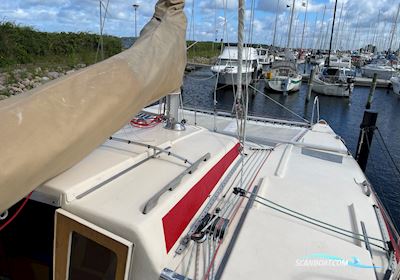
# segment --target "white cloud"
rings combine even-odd
[[[32,26],[38,29],[46,31],[80,31],[99,32],[99,0],[0,0],[0,19],[14,21],[19,24]],[[338,18],[343,3],[341,26],[345,35],[341,36],[342,41],[351,41],[346,36],[353,39],[358,20],[358,29],[357,40],[360,45],[372,37],[371,33],[379,31],[379,37],[382,42],[387,41],[398,5],[392,0],[339,0],[337,14]],[[185,12],[190,23],[191,19],[192,2],[195,6],[194,14],[195,40],[215,40],[215,32],[217,28],[218,38],[224,37],[224,40],[235,41],[237,32],[237,0],[187,0],[185,6]],[[110,0],[105,29],[105,33],[121,36],[132,36],[134,32],[134,14],[133,3],[140,4],[137,13],[137,24],[139,30],[144,26],[153,14],[156,0]],[[322,25],[323,34],[326,38],[326,28],[332,19],[334,0],[308,0],[308,10],[306,37],[310,43],[315,45]],[[278,0],[255,0],[254,32],[253,37],[257,43],[271,43],[275,22],[275,14]],[[286,41],[290,11],[285,5],[292,5],[292,0],[279,0],[277,35],[278,40],[284,45]],[[296,0],[295,16],[294,25],[298,26],[294,42],[300,42],[299,35],[303,22],[305,9],[303,5],[307,0]],[[252,0],[246,0],[246,31],[249,27],[250,9]],[[326,4],[327,8],[324,23],[321,23],[323,9]],[[380,24],[376,23],[380,9],[381,13]],[[395,35],[396,44],[400,40],[400,36]],[[225,17],[227,25],[224,27]],[[102,0],[105,4],[108,0]]]

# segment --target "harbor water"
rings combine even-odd
[[[376,132],[372,143],[366,174],[392,218],[396,226],[400,230],[400,174],[391,161],[390,155],[396,164],[400,167],[400,96],[396,95],[389,89],[377,88],[374,97],[371,109],[378,112],[377,126],[383,138]],[[346,145],[354,157],[360,130],[359,128],[364,113],[369,91],[369,87],[355,87],[351,96],[347,98],[319,96],[320,118],[326,120],[336,133],[344,139]],[[286,96],[265,90],[263,81],[259,81],[254,85],[260,92],[253,90],[249,102],[249,114],[254,116],[278,118],[296,121],[302,121],[301,117],[311,120],[313,101],[316,94],[312,93],[310,102],[305,103],[307,92],[307,83],[303,82],[300,91]],[[216,79],[208,68],[201,68],[186,75],[184,80],[183,93],[183,102],[184,106],[200,109],[214,110],[214,91]],[[232,86],[217,90],[216,97],[216,109],[231,112],[234,99]],[[271,99],[280,103],[298,115],[297,116],[276,104]]]

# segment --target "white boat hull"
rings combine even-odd
[[[318,78],[315,78],[313,82],[312,89],[315,93],[331,96],[345,97],[349,97],[352,91],[353,91],[354,85],[352,84],[348,84],[344,83],[342,84],[337,83],[337,84],[326,83]]]
[[[363,67],[362,70],[362,74],[364,77],[373,78],[374,73],[377,73],[377,78],[379,79],[390,80],[390,78],[394,75],[395,71],[396,70],[376,69],[367,67]]]
[[[390,80],[390,81],[392,84],[392,88],[394,93],[400,95],[400,81],[399,77],[392,77]]]
[[[230,85],[232,86],[237,85],[237,81],[238,75],[237,73],[221,72],[218,74],[217,72],[218,80],[218,84],[225,85]],[[249,72],[245,73],[242,73],[242,84],[245,85],[249,85],[251,82],[253,77],[253,72]]]
[[[297,77],[280,77],[280,76],[273,78],[270,80],[265,80],[266,86],[269,89],[280,92],[292,92],[299,91],[301,84],[302,80],[302,76],[298,75]]]

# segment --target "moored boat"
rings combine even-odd
[[[354,79],[346,75],[346,71],[344,68],[334,67],[325,67],[319,74],[314,77],[312,88],[313,91],[319,94],[342,97],[349,97],[354,87]]]
[[[373,63],[361,67],[362,73],[362,75],[369,78],[373,78],[373,77],[376,72],[378,80],[379,79],[390,80],[390,79],[396,72],[396,70],[391,66],[383,64]]]
[[[230,46],[226,46],[221,53],[218,58],[216,65],[211,67],[211,71],[217,76],[218,80],[218,84],[225,85],[237,85],[238,65],[238,51],[237,47]],[[245,47],[242,52],[243,52],[242,56],[244,61],[243,68],[242,76],[243,84],[249,85],[253,79],[257,78],[257,73],[261,70],[261,66],[259,63],[259,57],[256,49],[251,47]]]
[[[302,75],[298,73],[295,61],[277,61],[272,64],[270,70],[267,71],[264,78],[266,87],[275,91],[285,93],[298,91],[300,88],[302,80]]]

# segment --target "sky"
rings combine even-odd
[[[31,26],[40,31],[59,32],[63,31],[99,33],[99,5],[101,1],[105,7],[108,1],[108,13],[105,20],[104,33],[121,37],[134,36],[135,32],[134,11],[133,4],[138,4],[137,15],[137,26],[138,32],[152,16],[156,0],[9,0],[0,0],[0,21],[11,21],[17,24]],[[359,48],[370,41],[383,48],[389,44],[391,31],[395,20],[399,0],[338,0],[335,28],[334,45],[338,48]],[[187,38],[202,41],[237,41],[237,0],[186,0],[185,11],[188,19]],[[290,17],[293,0],[246,0],[246,42],[271,44],[273,40],[275,21],[277,17],[275,44],[282,46],[287,45]],[[303,47],[324,47],[328,45],[333,14],[334,0],[295,0],[295,10],[292,26],[291,47],[300,47],[304,22],[306,6],[308,11],[303,42]],[[393,45],[397,47],[400,39],[400,27],[396,29]]]

